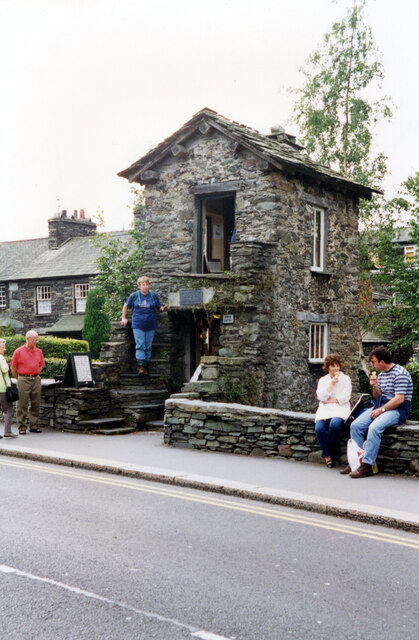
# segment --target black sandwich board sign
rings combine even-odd
[[[90,352],[69,352],[63,378],[62,387],[91,387],[95,385],[90,356]]]

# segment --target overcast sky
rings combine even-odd
[[[302,86],[299,69],[334,21],[342,17],[351,0],[342,0],[336,4],[327,0],[103,0],[0,0],[0,123],[0,241],[47,236],[47,220],[61,210],[85,209],[87,217],[103,209],[107,230],[126,228],[131,220],[129,184],[115,175],[180,127],[197,111],[207,106],[232,119],[267,133],[273,124],[284,124],[288,132],[299,135],[296,126],[290,123],[293,99],[285,88]],[[381,127],[376,145],[388,155],[391,173],[385,185],[389,196],[397,185],[419,167],[419,139],[418,110],[419,12],[417,0],[368,0],[367,16],[386,69],[384,88],[398,107],[391,125]]]

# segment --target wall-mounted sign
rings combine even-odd
[[[185,306],[202,305],[203,303],[203,289],[188,289],[184,288],[179,290],[179,302],[181,306]]]
[[[234,322],[234,315],[232,314],[223,314],[222,317],[222,323],[225,324],[233,324]]]
[[[70,387],[95,386],[90,356],[90,352],[80,352],[78,353],[69,353],[68,356],[62,384],[63,387]]]

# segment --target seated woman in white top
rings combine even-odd
[[[319,406],[315,418],[315,430],[317,439],[319,443],[327,466],[330,468],[334,467],[331,455],[333,446],[339,436],[340,430],[345,420],[350,415],[350,399],[352,390],[351,381],[349,377],[341,371],[342,366],[342,362],[336,354],[328,354],[325,359],[322,367],[327,374],[319,379],[316,394],[319,401]]]

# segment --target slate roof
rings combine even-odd
[[[47,328],[45,332],[51,334],[62,333],[77,332],[82,331],[84,322],[85,314],[68,314],[60,317],[52,326]]]
[[[30,280],[48,278],[78,277],[88,275],[93,276],[98,272],[96,261],[100,250],[91,244],[91,237],[77,237],[69,239],[56,249],[48,249],[48,238],[41,239],[0,243],[0,281]],[[112,238],[120,239],[130,243],[131,237],[128,232],[116,231],[109,234]]]
[[[190,137],[195,134],[203,121],[271,164],[274,168],[313,177],[327,183],[356,194],[360,197],[370,199],[373,193],[378,191],[346,178],[339,173],[314,161],[303,151],[303,147],[295,143],[295,138],[284,133],[277,138],[271,135],[265,135],[253,129],[230,120],[210,109],[204,108],[192,117],[186,124],[125,170],[121,171],[118,175],[132,181],[141,183],[141,174],[148,170],[152,170],[170,151],[175,144],[182,144]]]

